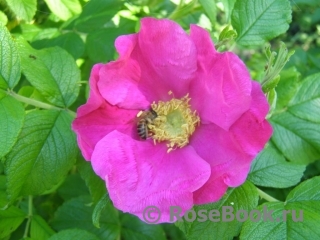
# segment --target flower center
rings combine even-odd
[[[148,124],[148,128],[150,129],[151,135],[155,142],[167,141],[168,152],[169,152],[178,147],[181,148],[189,143],[189,138],[195,130],[196,126],[200,124],[200,119],[196,112],[191,110],[189,103],[190,99],[187,94],[186,96],[180,99],[174,98],[166,102],[160,101],[157,103],[153,102],[151,105],[152,109],[157,113],[157,116],[152,123],[153,124]]]

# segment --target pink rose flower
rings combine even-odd
[[[270,108],[258,82],[252,81],[244,63],[232,52],[217,52],[207,31],[195,25],[191,25],[190,35],[186,34],[182,28],[173,21],[144,18],[141,22],[141,29],[139,33],[121,36],[116,39],[115,46],[119,54],[118,60],[103,64],[96,64],[92,70],[90,80],[90,96],[86,104],[80,107],[72,126],[77,135],[77,140],[85,160],[91,161],[94,170],[105,182],[111,199],[115,207],[123,211],[136,215],[143,220],[143,210],[149,206],[156,206],[162,211],[160,222],[169,222],[170,206],[181,206],[181,216],[195,204],[204,204],[219,200],[229,187],[236,187],[244,183],[250,168],[250,164],[272,135],[272,128],[265,118]],[[137,114],[152,109],[156,112],[157,117],[140,120]],[[148,132],[146,141],[137,131],[137,122],[143,130]]]

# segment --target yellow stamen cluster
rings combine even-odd
[[[196,112],[191,110],[189,103],[190,99],[187,94],[186,96],[180,99],[174,98],[167,102],[160,101],[157,103],[153,102],[151,106],[153,110],[157,113],[157,118],[155,118],[152,124],[148,125],[152,133],[152,137],[155,143],[163,141],[167,141],[168,152],[169,152],[176,148],[181,148],[189,143],[189,138],[195,130],[196,126],[200,123],[200,119]]]

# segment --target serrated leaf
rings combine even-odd
[[[106,204],[100,219],[100,228],[97,228],[92,224],[91,217],[93,213],[93,207],[90,203],[91,201],[89,196],[87,197],[81,197],[72,199],[66,202],[58,209],[52,222],[52,226],[59,231],[70,228],[79,228],[85,230],[94,234],[101,239],[113,239],[136,240],[144,239],[149,240],[163,240],[165,236],[161,226],[157,225],[148,225],[141,221],[137,217],[127,214],[122,214],[115,209],[110,202]]]
[[[19,18],[23,20],[30,21],[31,21],[34,16],[36,12],[37,6],[37,1],[35,0],[22,0],[24,1],[18,0],[6,0],[7,4],[16,15]]]
[[[16,207],[12,206],[11,207],[5,210],[0,210],[0,238],[4,238],[9,236],[8,235],[12,232],[16,230],[23,221],[25,219],[26,215],[23,211]]]
[[[296,185],[298,183],[299,183],[303,175],[306,166],[292,163],[285,161],[285,158],[280,154],[271,146],[269,145],[258,155],[251,165],[251,169],[249,174],[248,179],[255,184],[261,186],[279,188],[285,188]]]
[[[114,15],[118,12],[123,4],[123,2],[119,0],[112,0],[108,1],[102,0],[90,0],[84,7],[82,12],[78,18],[75,23],[75,27],[78,31],[87,33],[93,31],[107,27],[114,26],[111,20]]]
[[[57,184],[63,180],[75,161],[77,153],[77,147],[74,134],[70,128],[72,117],[64,111],[44,110],[36,110],[29,112],[26,116],[25,123],[21,132],[18,140],[13,149],[7,156],[5,168],[7,179],[7,187],[8,197],[11,201],[15,200],[18,196],[33,195],[37,195],[42,194],[51,189]]]
[[[63,49],[56,47],[40,50],[36,50],[32,48],[20,37],[17,41],[22,64],[22,69],[24,74],[28,80],[48,101],[57,106],[64,107],[70,106],[76,99],[79,93],[80,72],[73,58]]]
[[[9,33],[6,27],[4,27],[0,22],[0,88],[1,88],[5,89],[9,87],[11,89],[15,87],[18,82],[19,81],[21,72],[20,67],[20,60],[15,42],[14,42]]]
[[[80,0],[45,0],[50,10],[57,16],[61,19],[65,21],[77,14],[80,14],[82,9],[81,5],[79,1]]]
[[[318,223],[320,220],[320,195],[319,191],[320,183],[320,177],[315,177],[304,182],[291,191],[287,197],[286,202],[265,203],[257,208],[261,213],[260,221],[256,222],[246,221],[241,232],[240,239],[252,239],[252,235],[256,239],[288,239],[292,240],[309,239],[319,239],[320,235],[320,230],[318,227]],[[269,211],[273,210],[272,221],[264,218],[266,210]]]
[[[274,130],[272,138],[273,142],[276,146],[283,154],[287,159],[293,162],[303,164],[307,164],[319,159],[320,157],[320,129],[318,124],[306,121],[295,116],[288,112],[284,112],[273,116],[270,120]]]
[[[238,44],[245,46],[250,46],[261,45],[266,41],[271,39],[285,32],[289,28],[289,24],[291,21],[291,8],[290,4],[288,0],[243,0],[239,1],[236,1],[232,14],[232,26],[237,30],[238,36],[236,40]]]
[[[106,185],[104,181],[99,177],[95,174],[90,163],[90,162],[85,161],[84,159],[80,159],[77,163],[77,167],[81,176],[84,180],[86,184],[89,189],[92,200],[95,204],[105,195],[107,194],[106,189]]]
[[[214,25],[216,21],[216,16],[217,12],[215,2],[214,0],[199,0],[199,1],[208,17],[210,20],[212,25]]]
[[[6,155],[11,149],[17,140],[19,134],[22,128],[25,116],[24,109],[21,103],[16,100],[10,96],[4,93],[0,92],[0,149],[0,159]]]
[[[319,113],[320,103],[320,73],[312,75],[303,80],[302,84],[292,100],[290,101],[288,111],[292,114],[298,117],[306,120],[311,122],[320,123],[320,117]]]
[[[69,229],[61,231],[60,232],[56,234],[51,236],[48,240],[70,240],[74,239],[81,240],[100,240],[97,236],[87,231],[74,228],[76,229]]]
[[[106,193],[99,201],[96,205],[93,211],[92,220],[94,221],[92,221],[95,227],[100,228],[100,217],[103,210],[110,202],[110,199],[108,195]]]
[[[278,109],[282,109],[286,107],[292,98],[295,94],[299,85],[299,82],[298,82],[300,74],[295,67],[291,67],[291,68],[281,71],[281,79],[278,84],[276,88],[275,87],[277,94],[278,98],[277,99],[277,103],[276,108]]]
[[[78,34],[70,32],[65,34],[64,34],[52,39],[45,39],[33,42],[32,46],[38,49],[57,46],[62,48],[64,49],[71,55],[76,59],[80,58],[83,54],[85,50],[85,46],[83,41]]]
[[[313,6],[320,6],[320,4],[318,0],[294,0],[293,3],[294,4],[304,5]]]
[[[212,235],[217,239],[231,239],[239,234],[241,227],[243,223],[237,220],[235,217],[233,221],[223,221],[222,214],[224,207],[232,207],[234,215],[239,210],[245,210],[248,212],[257,206],[258,202],[258,194],[256,189],[254,185],[247,181],[246,183],[237,188],[229,189],[225,196],[221,200],[217,202],[205,205],[195,206],[194,209],[196,213],[202,210],[207,210],[208,213],[212,210],[218,210],[220,213],[220,221],[214,222],[209,220],[202,222],[196,220],[192,222],[188,222],[184,220],[183,222],[176,222],[176,224],[185,234],[187,239],[212,239]],[[216,216],[215,219],[219,219]]]
[[[30,235],[32,239],[48,239],[49,237],[55,233],[47,223],[41,216],[37,215],[33,215],[31,220]]]

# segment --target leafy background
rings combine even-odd
[[[318,0],[196,0],[187,1],[171,0],[90,0],[0,0],[0,188],[0,239],[145,239],[320,239],[320,201],[320,43],[320,4]],[[88,95],[87,81],[93,63],[113,61],[117,56],[113,44],[116,36],[136,32],[139,28],[139,20],[146,16],[169,18],[177,22],[187,31],[190,23],[195,23],[209,30],[219,51],[233,50],[244,60],[254,79],[260,81],[272,107],[268,117],[274,129],[274,134],[264,150],[254,160],[246,183],[237,188],[229,190],[219,202],[195,207],[195,209],[220,209],[224,206],[233,206],[235,210],[260,210],[262,215],[264,206],[274,210],[274,218],[281,215],[281,210],[304,210],[304,222],[294,222],[290,213],[285,221],[264,222],[240,221],[222,222],[180,222],[176,224],[147,225],[134,216],[117,211],[108,200],[104,184],[93,172],[89,163],[85,162],[79,152],[74,135],[70,128],[77,107],[84,103]]]

